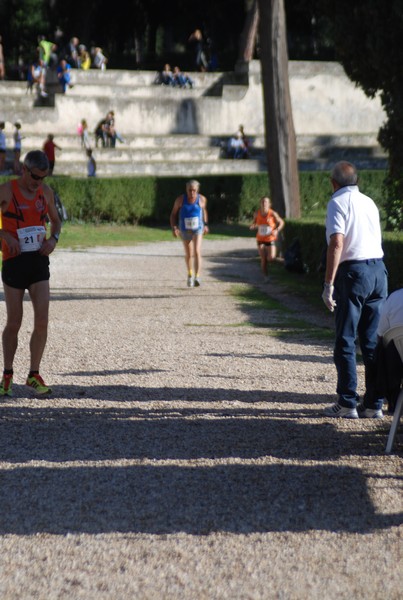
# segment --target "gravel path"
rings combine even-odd
[[[261,285],[254,241],[241,239],[220,242],[204,240],[204,285],[193,290],[185,287],[185,266],[180,242],[111,249],[99,248],[84,252],[56,251],[52,258],[51,327],[42,373],[55,389],[52,399],[33,399],[24,386],[32,312],[28,301],[15,364],[15,398],[2,401],[0,427],[0,600],[249,599],[400,599],[402,595],[402,436],[398,434],[395,456],[383,454],[391,417],[380,421],[323,419],[322,407],[334,399],[335,379],[331,343],[294,334],[274,338],[272,329],[284,326],[284,313],[256,308],[231,294],[233,286]],[[306,318],[316,324],[331,324],[329,314],[313,315],[286,295],[273,283],[260,288],[294,309],[291,318]],[[0,310],[4,323],[4,301]]]

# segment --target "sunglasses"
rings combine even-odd
[[[33,180],[37,181],[41,181],[45,179],[47,176],[48,175],[42,176],[38,176],[40,175],[35,174],[29,169],[27,168],[28,171]]]

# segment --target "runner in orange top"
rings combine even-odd
[[[38,394],[48,394],[52,391],[44,382],[39,373],[39,369],[47,338],[49,303],[49,255],[53,252],[59,238],[61,223],[55,204],[53,190],[42,182],[49,172],[49,162],[45,154],[39,150],[29,152],[25,157],[21,176],[17,179],[0,185],[0,205],[2,216],[2,227],[0,231],[0,237],[3,255],[2,277],[7,314],[6,324],[2,334],[4,368],[3,377],[0,383],[0,396],[12,396],[13,364],[18,344],[18,334],[22,323],[24,294],[27,289],[33,306],[34,324],[30,344],[30,369],[26,383]],[[50,231],[47,235],[46,223],[48,217],[50,221]]]
[[[276,242],[278,234],[284,227],[284,221],[275,211],[271,209],[271,200],[266,196],[261,198],[259,209],[255,212],[253,221],[249,228],[252,230],[257,229],[256,239],[261,262],[261,269],[266,282],[268,279],[268,263],[276,260]]]
[[[42,187],[38,187],[32,200],[27,202],[21,191],[17,180],[10,181],[11,191],[11,200],[6,211],[2,216],[2,228],[13,236],[18,242],[24,235],[24,243],[25,249],[21,246],[21,252],[28,251],[38,250],[44,240],[46,231],[46,217],[48,210],[47,202],[43,192]],[[4,243],[2,246],[2,256],[4,262],[14,255],[8,244]],[[25,235],[28,229],[29,236]]]

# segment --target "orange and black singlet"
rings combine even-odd
[[[274,216],[274,212],[270,209],[266,215],[263,215],[260,210],[257,211],[256,222],[258,228],[256,237],[258,242],[266,242],[266,243],[274,241],[277,239],[277,222]]]
[[[2,214],[2,229],[8,232],[19,241],[22,252],[33,252],[38,250],[42,244],[46,234],[46,218],[48,211],[48,205],[41,185],[38,189],[33,199],[28,199],[24,197],[18,185],[17,180],[11,180],[12,194],[12,198],[6,212]],[[3,242],[2,246],[3,262],[11,257],[10,256],[7,244]]]

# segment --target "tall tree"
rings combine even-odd
[[[46,34],[49,23],[47,17],[47,8],[43,0],[19,0],[18,2],[11,0],[1,0],[0,13],[3,41],[7,48],[6,59],[15,67],[18,65],[21,59],[33,58],[37,44],[37,38],[39,34]],[[3,28],[3,21],[8,26]]]
[[[382,0],[358,0],[353,3],[349,0],[339,0],[336,6],[332,0],[318,0],[319,9],[328,17],[333,29],[333,36],[336,52],[336,57],[342,64],[348,76],[361,87],[370,98],[378,94],[388,119],[379,131],[378,139],[389,155],[388,199],[387,208],[389,229],[403,229],[403,47],[401,39],[403,30],[403,9],[401,0],[390,0],[386,3]]]
[[[238,60],[241,62],[248,62],[252,60],[256,43],[259,17],[258,0],[247,0],[248,9],[246,15],[245,23],[240,38],[240,44]]]
[[[283,216],[294,218],[301,217],[298,169],[295,132],[293,122],[288,71],[288,60],[285,13],[283,0],[258,0],[259,12],[259,31],[263,89],[265,124],[265,135],[269,177],[273,207]]]

